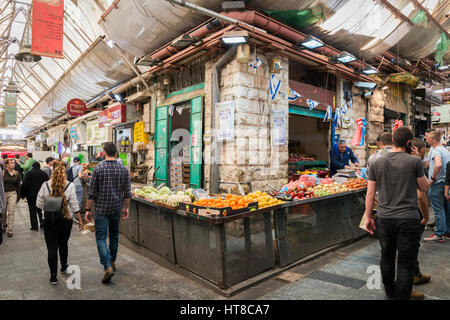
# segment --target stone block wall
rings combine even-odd
[[[280,92],[285,92],[284,98],[280,93],[273,101],[269,96],[269,81],[270,77],[268,62],[271,58],[266,54],[257,52],[257,56],[263,59],[264,63],[256,72],[251,69],[248,64],[239,64],[235,58],[221,68],[219,91],[220,101],[235,101],[235,140],[222,143],[219,169],[221,181],[234,182],[251,182],[252,190],[268,190],[267,183],[279,186],[286,183],[288,176],[288,146],[272,147],[271,142],[271,110],[284,110],[286,114],[286,137],[288,133],[288,103],[287,96],[289,88],[288,81],[288,68],[289,64],[287,58],[282,58],[282,72],[275,76],[281,81]],[[211,103],[208,99],[211,95],[209,82],[212,74],[212,67],[219,57],[206,63],[205,118],[205,134],[209,134],[211,119]],[[225,192],[240,193],[235,185],[220,184],[220,191]],[[205,182],[209,187],[209,166],[205,166]],[[205,145],[205,158],[210,154],[210,146]],[[244,186],[246,193],[249,189]]]

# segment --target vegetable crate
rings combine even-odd
[[[180,203],[180,209],[197,215],[203,216],[207,216],[212,217],[212,216],[223,217],[239,214],[251,211],[254,211],[258,209],[258,202],[252,202],[245,208],[234,210],[230,207],[218,208],[201,206],[188,203]]]

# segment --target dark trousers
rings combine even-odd
[[[27,198],[27,201],[29,210],[31,227],[34,229],[38,229],[40,224],[42,227],[42,213],[41,209],[37,208],[36,205],[36,199],[34,198]],[[39,225],[38,224],[38,218],[39,220]]]
[[[420,221],[413,219],[389,219],[377,218],[377,234],[380,242],[381,250],[381,257],[380,266],[383,282],[387,295],[393,297],[397,300],[408,300],[411,294],[414,278],[414,269],[416,265],[420,239]],[[397,277],[395,280],[395,263],[397,255]]]
[[[418,257],[414,266],[414,276],[419,277],[423,276],[422,275],[421,270],[420,272]],[[420,238],[421,238],[425,229],[425,227],[424,225],[420,225]],[[419,246],[420,248],[420,243]]]
[[[47,247],[48,253],[48,262],[51,274],[57,274],[57,270],[58,250],[59,254],[61,265],[62,266],[67,264],[68,252],[68,242],[72,228],[73,220],[64,219],[64,220],[55,221],[53,224],[51,221],[45,221],[44,230],[45,239]]]

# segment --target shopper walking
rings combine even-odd
[[[77,214],[80,221],[79,230],[81,231],[83,227],[79,211],[79,208],[73,183],[68,182],[66,178],[65,167],[58,165],[54,170],[51,180],[44,183],[41,187],[37,197],[36,206],[42,210],[45,208],[48,210],[50,198],[54,202],[59,201],[58,209],[54,209],[50,212],[44,210],[44,232],[48,255],[48,261],[51,277],[49,282],[53,285],[58,284],[57,273],[58,251],[61,265],[60,273],[66,273],[68,266],[68,242],[71,233],[73,222],[72,217],[73,213]]]
[[[20,164],[21,168],[24,170],[24,174],[25,174],[32,169],[32,164],[36,161],[33,157],[32,153],[27,153],[27,160],[25,164]]]
[[[3,175],[3,171],[0,170],[0,212],[2,212],[4,211],[5,203],[4,186]],[[3,232],[7,231],[6,230],[6,221],[4,221],[2,215],[0,215],[0,223],[2,226],[2,232],[0,232],[0,244],[2,243],[3,239]]]
[[[423,240],[427,242],[437,242],[441,243],[445,242],[445,236],[450,234],[450,202],[445,199],[444,188],[446,172],[446,167],[447,163],[450,159],[450,153],[441,144],[441,136],[440,132],[434,131],[427,134],[427,142],[433,147],[428,156],[429,164],[429,182],[430,186],[429,195],[430,201],[435,217],[436,225],[434,233]]]
[[[46,173],[49,178],[50,178],[53,170],[53,167],[55,160],[53,157],[47,157],[46,160],[46,164],[42,169],[42,171]]]
[[[376,228],[381,248],[381,256],[380,267],[385,291],[388,296],[397,299],[406,300],[410,298],[414,279],[414,266],[417,259],[420,237],[420,225],[418,207],[417,188],[422,192],[428,191],[428,182],[424,174],[421,160],[408,154],[411,150],[413,135],[412,131],[406,127],[399,127],[393,135],[394,148],[391,152],[376,160],[369,168],[369,178],[366,199],[366,229],[372,234]],[[372,215],[373,205],[376,190],[379,196],[376,227]],[[397,278],[395,281],[395,265],[397,255]]]
[[[6,223],[8,228],[8,237],[13,237],[13,227],[15,211],[16,204],[20,199],[20,178],[18,172],[14,170],[15,165],[15,161],[12,159],[6,159],[5,163],[5,168],[3,177],[4,181],[5,203],[5,209],[3,219]]]
[[[83,194],[83,188],[82,183],[80,178],[82,177],[83,169],[81,165],[80,157],[76,157],[73,159],[74,165],[69,168],[71,176],[68,180],[72,180],[75,186],[78,201],[80,209],[82,208]]]
[[[42,212],[36,205],[37,197],[43,183],[49,180],[49,178],[46,173],[41,170],[39,162],[33,162],[32,168],[25,176],[22,184],[20,192],[21,198],[26,198],[29,210],[31,229],[35,231],[39,230],[39,226],[42,230],[43,228]],[[39,219],[39,225],[38,224]]]
[[[377,159],[382,156],[386,155],[387,153],[392,151],[393,147],[393,137],[391,133],[387,132],[385,132],[379,137],[379,141],[377,141],[377,143],[380,149],[374,154],[370,156],[367,162],[367,167],[371,167],[369,166]]]
[[[85,216],[86,221],[92,222],[90,209],[93,201],[95,204],[95,228],[97,247],[101,263],[104,267],[105,273],[102,282],[109,283],[116,269],[115,264],[118,248],[118,237],[120,217],[122,212],[123,219],[128,219],[128,211],[131,199],[130,184],[130,179],[128,171],[124,166],[118,163],[116,159],[118,154],[116,145],[111,142],[106,142],[103,147],[106,154],[105,160],[93,169],[91,177]],[[109,249],[107,246],[106,239],[109,232]],[[124,201],[126,206],[122,209]]]
[[[15,154],[14,158],[15,162],[15,169],[19,174],[21,181],[23,181],[24,177],[24,171],[21,167],[20,164],[21,164],[20,160],[20,156],[19,154]]]

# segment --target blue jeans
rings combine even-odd
[[[121,211],[120,211],[112,215],[106,216],[95,213],[95,232],[97,247],[100,259],[100,263],[103,265],[105,270],[112,267],[111,262],[116,260],[118,248],[119,240],[119,226],[121,214]],[[109,231],[109,250],[106,242],[108,234]]]
[[[82,209],[83,194],[83,189],[82,185],[76,185],[76,193],[79,206],[80,212],[83,208]]]
[[[431,205],[435,215],[436,225],[434,233],[438,236],[442,236],[447,233],[450,233],[450,202],[445,199],[444,192],[444,182],[439,182],[432,185],[428,191]]]

